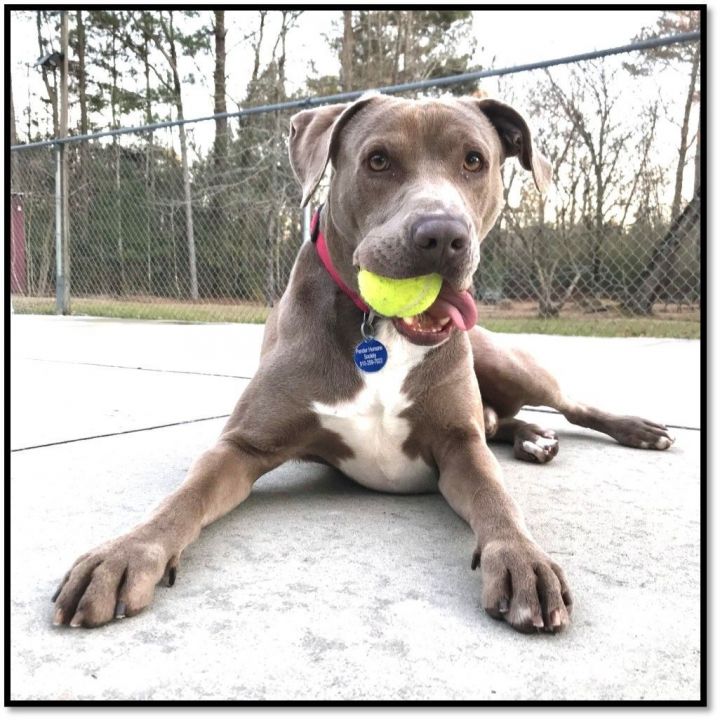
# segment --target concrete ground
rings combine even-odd
[[[323,466],[290,464],[263,477],[248,502],[209,528],[185,553],[174,588],[159,587],[152,607],[141,615],[89,631],[52,627],[50,595],[76,556],[133,525],[181,481],[191,461],[212,442],[256,367],[262,327],[238,325],[190,325],[98,319],[14,316],[11,325],[12,374],[11,541],[11,699],[45,700],[695,700],[699,698],[700,351],[698,341],[511,336],[512,341],[534,351],[578,397],[612,410],[642,414],[675,426],[676,444],[667,452],[627,449],[600,435],[569,426],[560,415],[534,411],[524,416],[561,432],[561,451],[549,466],[536,466],[516,461],[506,446],[495,446],[507,482],[537,540],[566,569],[575,597],[574,625],[563,635],[524,636],[487,616],[480,607],[480,575],[470,571],[473,535],[439,495],[393,496],[368,491]]]

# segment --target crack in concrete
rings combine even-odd
[[[230,413],[226,414],[162,424],[158,425],[119,431],[95,435],[69,439],[12,449],[10,453],[15,453],[30,450],[84,441],[142,432],[152,430],[189,424],[225,418],[230,417]]]

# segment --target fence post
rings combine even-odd
[[[56,314],[66,315],[70,314],[70,268],[69,245],[69,181],[65,143],[56,143],[56,190],[55,194],[56,204]],[[67,11],[63,11],[61,19],[61,46],[62,50],[60,100],[59,136],[64,139],[68,133],[68,22]]]
[[[67,275],[68,260],[67,255],[67,189],[64,182],[65,176],[65,151],[64,144],[58,143],[55,147],[56,163],[55,186],[55,233],[56,255],[56,314],[65,315],[70,314],[70,294],[69,279]]]

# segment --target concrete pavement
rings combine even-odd
[[[507,482],[537,540],[567,571],[575,596],[574,624],[563,636],[522,636],[485,615],[479,605],[479,574],[469,571],[473,534],[438,495],[393,496],[369,492],[322,465],[288,464],[261,479],[248,502],[206,530],[185,553],[174,588],[159,587],[152,607],[141,615],[91,631],[52,627],[50,594],[76,556],[135,524],[180,481],[192,460],[213,441],[257,364],[261,327],[237,325],[202,325],[25,316],[12,317],[12,518],[11,695],[12,699],[293,700],[690,700],[699,698],[699,431],[679,428],[675,446],[667,452],[631,450],[591,432],[571,427],[558,414],[526,412],[525,417],[560,431],[561,453],[543,468],[514,460],[508,447],[495,446]],[[687,428],[699,428],[699,343],[690,341],[513,336],[509,339],[534,351],[583,399]]]

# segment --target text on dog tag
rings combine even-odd
[[[356,346],[354,356],[354,361],[357,367],[364,372],[376,372],[382,369],[387,362],[388,357],[387,350],[381,342],[371,336],[362,341]]]

